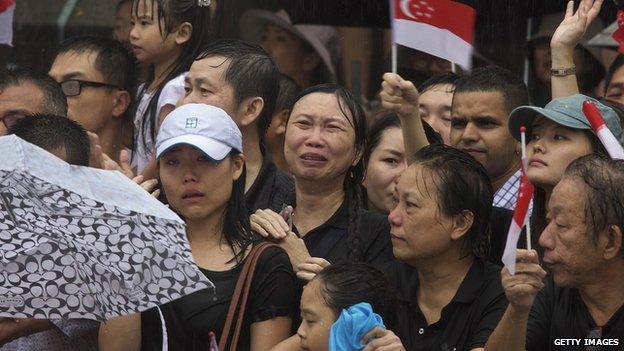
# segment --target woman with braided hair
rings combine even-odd
[[[351,93],[341,86],[334,84],[325,84],[308,88],[296,98],[286,125],[284,149],[285,159],[294,177],[296,197],[291,218],[291,226],[281,215],[269,210],[259,210],[251,216],[252,229],[264,236],[273,238],[286,250],[296,271],[303,265],[346,262],[382,263],[392,258],[388,221],[385,216],[364,210],[361,203],[360,186],[363,175],[362,155],[366,142],[366,120],[363,110]],[[305,269],[299,276],[305,278]]]

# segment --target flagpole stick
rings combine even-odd
[[[391,60],[392,64],[392,73],[397,74],[397,46],[396,42],[393,41],[392,46]]]
[[[526,150],[526,129],[523,125],[520,129],[521,133],[521,146],[522,168],[523,166],[525,173],[527,169]],[[531,250],[531,232],[530,223],[522,223],[525,225],[526,231],[527,250]]]

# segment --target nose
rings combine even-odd
[[[469,144],[472,143],[476,143],[479,139],[479,135],[477,129],[474,124],[469,122],[466,126],[462,134],[461,140],[465,143]]]
[[[554,226],[553,221],[551,221],[542,232],[540,236],[538,241],[540,246],[546,250],[550,250],[554,249],[553,226]]]
[[[178,106],[192,103],[200,103],[196,93],[195,95],[193,91],[191,91],[188,95],[184,95],[178,102]]]
[[[532,141],[532,149],[534,153],[539,153],[537,152],[544,153],[545,149],[544,148],[544,143],[542,139],[540,139]]]
[[[392,228],[393,227],[400,227],[402,223],[402,220],[399,211],[399,206],[397,203],[391,211],[388,216],[388,220]]]
[[[138,30],[135,28],[138,26],[132,24],[129,36],[131,42],[136,41],[138,38]]]
[[[197,182],[198,179],[197,176],[192,167],[188,167],[188,166],[184,168],[183,173],[183,182],[184,184]]]
[[[321,128],[316,127],[312,129],[312,130],[308,136],[305,143],[306,146],[316,148],[322,147],[324,143],[322,135]]]
[[[302,321],[297,331],[297,335],[302,339],[305,339],[306,337],[305,329],[304,326],[304,322]]]

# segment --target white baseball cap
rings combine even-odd
[[[160,158],[164,153],[173,147],[182,144],[190,145],[198,149],[215,161],[222,161],[234,148],[242,153],[242,134],[232,118],[223,110],[217,107],[205,104],[186,104],[177,108],[167,115],[158,132],[156,143],[156,157]]]

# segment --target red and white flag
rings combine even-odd
[[[510,227],[508,232],[506,244],[503,255],[502,261],[505,265],[511,274],[515,274],[516,252],[518,242],[522,229],[528,222],[530,214],[529,209],[534,190],[534,186],[529,180],[525,172],[526,168],[522,168],[522,174],[520,180],[520,185],[516,205]]]
[[[594,103],[588,100],[583,102],[582,109],[589,122],[594,132],[598,137],[612,159],[624,159],[624,149],[620,143],[608,127],[607,127],[603,117],[600,111]]]
[[[406,46],[440,57],[457,64],[468,70],[471,69],[476,11],[470,6],[450,0],[391,0],[393,17],[393,39],[395,43]]]

